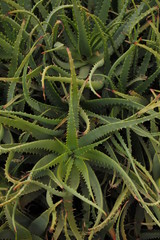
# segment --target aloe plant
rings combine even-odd
[[[104,0],[98,1],[28,1],[27,4],[23,1],[2,0],[0,4],[0,19],[1,23],[0,44],[0,65],[2,70],[0,74],[0,88],[4,96],[0,100],[0,152],[1,158],[0,211],[0,237],[6,239],[114,239],[134,239],[139,237],[143,239],[158,239],[160,223],[159,198],[159,96],[157,80],[159,76],[159,22],[157,1],[109,1]],[[136,209],[134,214],[129,213]]]

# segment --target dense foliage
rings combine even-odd
[[[160,131],[159,126],[160,111],[159,93],[160,61],[159,0],[134,1],[128,0],[87,0],[49,0],[0,0],[0,142],[0,239],[35,240],[52,239],[90,239],[124,239],[160,239]]]

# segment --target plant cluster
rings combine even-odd
[[[160,131],[159,127],[160,109],[159,95],[160,57],[159,9],[160,4],[159,0],[145,0],[141,1],[121,0],[116,1],[106,0],[67,0],[0,0],[0,7],[0,125],[0,239],[34,240],[53,239],[76,239],[80,240],[103,239],[123,240],[142,239],[160,239]]]

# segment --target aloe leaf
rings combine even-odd
[[[121,92],[125,92],[126,91],[126,87],[129,74],[130,69],[133,59],[133,53],[131,52],[132,53],[127,56],[126,57],[123,64],[122,70],[119,81],[120,89]]]
[[[90,130],[90,121],[88,116],[86,112],[80,107],[80,115],[84,121],[86,125],[86,128],[84,132],[83,131],[83,135],[87,134]]]
[[[93,230],[95,232],[97,232],[104,228],[106,224],[107,225],[109,222],[109,221],[115,217],[117,219],[120,214],[120,210],[119,212],[118,210],[123,203],[126,199],[128,193],[128,189],[126,188],[125,190],[121,192],[116,201],[111,211],[103,222],[99,224],[99,225],[92,228],[90,229]]]
[[[79,51],[82,57],[84,56],[86,57],[90,57],[91,55],[91,48],[89,44],[87,33],[85,26],[84,21],[81,14],[80,9],[79,11],[77,3],[75,0],[71,0],[73,1],[73,6],[75,17],[77,22],[78,32],[78,45]]]
[[[61,133],[58,134],[58,131],[51,130],[47,128],[42,127],[17,117],[13,115],[12,116],[8,114],[8,117],[2,117],[1,115],[0,122],[0,123],[4,123],[2,124],[4,125],[18,129],[20,129],[29,133],[34,137],[37,139],[46,139],[53,138],[53,136],[57,136]]]
[[[18,57],[20,49],[20,44],[22,40],[22,33],[25,25],[25,21],[23,21],[19,32],[17,36],[17,38],[14,44],[12,55],[12,57],[9,70],[8,77],[13,77],[11,76],[18,77],[20,76],[17,76],[16,71],[18,64]]]
[[[66,141],[67,147],[71,150],[72,150],[78,147],[77,133],[78,127],[78,117],[79,111],[78,106],[79,102],[78,95],[78,88],[76,80],[76,76],[74,66],[72,57],[69,49],[67,49],[68,54],[69,58],[70,65],[71,71],[72,80],[70,88],[70,92],[69,109],[67,125],[67,137]]]
[[[60,211],[59,214],[59,218],[57,220],[57,224],[55,230],[55,232],[53,234],[54,239],[57,240],[58,240],[58,239],[60,235],[63,230],[64,224],[64,220],[62,211]]]
[[[1,144],[0,149],[0,154],[7,153],[11,151],[16,152],[26,152],[30,153],[41,154],[41,152],[36,151],[41,149],[51,151],[51,152],[55,150],[56,151],[57,144],[54,140],[50,140],[44,139],[46,140],[40,140],[26,143],[18,144]]]
[[[71,170],[70,175],[68,181],[68,185],[75,190],[77,190],[80,184],[81,180],[80,176],[80,172],[77,168],[74,163],[74,162],[73,160],[72,171]]]
[[[103,137],[115,131],[119,130],[123,128],[130,128],[135,126],[141,123],[152,120],[152,119],[157,118],[159,114],[156,113],[149,116],[145,117],[143,117],[138,119],[130,120],[120,120],[120,121],[115,123],[115,122],[107,124],[108,125],[101,126],[91,131],[87,134],[79,139],[79,147],[84,146],[88,144],[90,144],[102,137]]]
[[[28,231],[27,227],[25,227],[16,221],[16,234],[15,232],[17,239],[27,240],[25,239],[32,240],[31,234],[29,230]],[[8,204],[5,208],[5,214],[9,223],[10,226],[13,231],[14,231],[12,223],[12,219],[11,215],[13,210],[13,206],[12,208],[11,204]],[[26,219],[26,216],[25,217]]]
[[[123,62],[123,58],[124,59],[131,54],[134,49],[135,49],[135,45],[132,45],[129,49],[118,58],[116,62],[115,60],[115,62],[112,66],[108,74],[109,77],[111,78],[113,75],[116,68],[121,62],[122,60]]]
[[[14,45],[14,49],[13,49],[11,62],[9,70],[8,77],[13,77],[11,76],[18,77],[19,77],[20,72],[18,70],[16,71],[18,64],[18,58],[20,49],[18,48],[20,48],[20,44],[22,40],[22,34],[24,27],[25,23],[23,20],[21,27],[21,28],[17,36],[17,38]],[[9,87],[7,99],[7,103],[8,102],[13,98],[15,90],[16,84],[17,83],[11,83]],[[12,110],[12,109],[11,105],[9,108],[8,106],[8,110]]]
[[[137,87],[135,90],[137,92],[141,94],[145,92],[148,88],[156,79],[160,74],[160,68],[157,68],[157,69],[153,74],[149,76],[147,80],[142,83],[138,86]]]
[[[53,211],[57,211],[54,209],[62,202],[61,200],[55,204],[53,204],[53,206],[49,208],[45,211],[39,216],[35,219],[33,221],[30,225],[29,228],[30,231],[35,234],[39,236],[40,236],[44,233],[46,229],[48,224],[49,224],[50,215]]]
[[[95,199],[99,207],[103,209],[103,196],[101,187],[96,175],[91,167],[87,164],[88,171],[90,178],[90,183],[93,190],[94,196],[95,194]],[[93,228],[97,226],[100,222],[102,217],[102,214],[99,210],[98,213],[96,217],[96,220],[94,224]],[[91,233],[90,234],[89,239],[93,239],[92,238],[94,234],[94,230],[89,232]]]
[[[51,97],[49,97],[54,104],[55,105],[63,106],[62,105],[62,101],[59,95],[53,85],[49,82],[46,83],[47,87],[47,94],[48,92],[47,97],[48,95]],[[57,70],[59,69],[55,67],[57,66],[48,65],[50,66],[45,67],[43,71],[42,76],[41,83],[42,81],[43,95],[45,100],[45,87],[44,83],[45,77],[47,73],[48,70],[51,69]],[[62,72],[61,70],[60,72]]]
[[[42,3],[44,1],[39,0],[41,1],[37,0],[34,0],[35,4],[31,11],[33,12],[35,9],[36,8],[38,8],[41,13],[41,14],[44,20],[47,16],[48,14],[48,12],[45,7]]]
[[[69,49],[67,49],[69,59],[71,75],[71,79],[70,92],[70,104],[72,101],[74,116],[76,124],[76,128],[78,128],[79,124],[78,120],[79,110],[79,105],[78,90],[78,86],[77,82],[75,69],[73,59],[71,53]]]
[[[94,200],[94,198],[93,193],[91,187],[89,175],[88,170],[88,168],[86,164],[83,159],[78,158],[76,159],[75,160],[75,165],[80,172],[83,177],[86,184],[91,197],[92,197],[93,202]]]
[[[2,38],[0,36],[0,41],[1,47],[5,52],[6,54],[10,54],[9,58],[11,59],[11,56],[13,55],[11,55],[13,51],[13,47],[7,42]]]
[[[61,156],[55,157],[52,159],[52,155],[50,155],[50,156],[52,160],[48,159],[51,161],[48,162],[45,156],[43,159],[42,157],[41,161],[39,161],[36,167],[37,168],[33,168],[35,169],[31,171],[39,171],[44,170],[50,167],[52,167],[58,164],[58,163],[65,162],[68,158],[68,154],[66,153],[62,153],[64,154],[59,155]]]
[[[45,76],[45,80],[46,79],[49,81],[67,83],[71,84],[72,79],[69,77],[65,77],[49,76]],[[103,85],[104,85],[103,81],[99,81],[95,80],[96,81],[92,81],[92,86],[95,90],[99,90],[102,89]],[[90,86],[88,82],[84,82],[86,81],[78,78],[76,80],[78,85],[83,87],[84,83],[86,88],[90,88]],[[0,80],[2,79],[4,81],[17,81],[17,79],[14,80],[13,78],[0,78]]]
[[[61,177],[59,172],[57,172],[57,175],[59,180],[66,191],[70,193],[70,194],[75,196],[88,204],[99,210],[104,214],[105,214],[104,210],[99,207],[99,206],[88,199],[79,193],[74,189],[69,186],[62,181]]]
[[[121,212],[120,212],[116,226],[116,239],[119,240],[120,240],[120,222],[122,213],[125,207],[125,204],[122,208]],[[125,237],[126,237],[123,233],[123,240],[125,239],[126,240]]]
[[[35,110],[41,113],[44,112],[46,113],[44,115],[52,117],[57,115],[58,114],[63,112],[63,110],[61,110],[61,108],[49,105],[39,102],[36,100],[30,97],[28,91],[26,81],[27,77],[26,76],[27,71],[28,63],[25,63],[25,66],[23,72],[22,82],[24,95],[25,99],[29,106]]]
[[[108,17],[108,13],[111,3],[111,1],[109,0],[110,1],[106,1],[104,0],[101,5],[100,8],[97,9],[99,10],[98,15],[99,19],[105,24]]]
[[[14,117],[15,114],[15,116],[17,115],[21,117],[26,117],[30,119],[38,121],[38,122],[50,125],[54,125],[52,126],[56,125],[62,121],[62,119],[54,119],[48,118],[41,116],[31,114],[25,113],[27,112],[14,111],[10,111],[4,110],[6,111],[0,110],[0,114],[1,114],[5,116],[9,116],[9,115]]]
[[[81,240],[83,239],[79,232],[76,222],[75,217],[73,213],[72,202],[73,197],[69,197],[65,199],[64,204],[65,209],[66,213],[66,219],[67,219],[71,229],[73,233],[76,238],[76,239]],[[69,237],[65,239],[70,239],[69,235],[67,234],[68,236]],[[67,232],[67,228],[66,231]]]
[[[157,225],[160,226],[159,220],[156,218],[150,209],[144,201],[137,188],[137,187],[132,180],[119,164],[112,159],[108,156],[101,152],[96,150],[92,150],[92,151],[86,153],[85,156],[86,157],[90,159],[92,161],[98,161],[100,165],[101,165],[104,167],[116,170],[120,175],[123,179],[126,185],[133,195],[133,197],[135,193],[136,198],[140,201],[146,211]]]
[[[1,1],[5,2],[10,5],[16,9],[22,9],[24,8],[15,2],[11,0],[3,0]]]
[[[160,54],[156,51],[144,44],[136,43],[136,45],[140,47],[145,49],[154,55],[156,59],[157,58],[159,61],[160,59]]]
[[[131,97],[130,99],[114,98],[102,98],[97,100],[98,99],[89,100],[82,102],[81,103],[82,106],[87,109],[91,111],[91,110],[97,112],[101,107],[114,106],[120,106],[127,109],[132,109],[139,110],[143,108],[145,106],[141,104],[134,101],[131,101]]]
[[[93,149],[98,146],[105,142],[110,138],[108,137],[104,139],[96,142],[95,143],[80,147],[73,152],[77,155],[76,156],[80,158],[83,157],[84,153],[92,149]]]
[[[126,207],[123,208],[123,212],[121,213],[121,217],[120,221],[121,219],[120,226],[120,232],[123,238],[123,240],[127,240],[127,237],[125,229],[125,219],[127,215],[130,205],[133,203],[133,199],[129,199],[129,200],[124,206]]]
[[[44,25],[44,31],[46,32],[49,25],[54,15],[54,14],[63,9],[67,8],[71,8],[74,6],[72,5],[66,5],[68,4],[65,5],[57,6],[53,8],[53,9],[49,14],[47,17],[45,22],[47,23]]]
[[[150,61],[151,60],[151,56],[152,54],[150,52],[146,51],[144,56],[143,59],[143,60],[138,70],[138,75],[145,75]]]
[[[19,181],[14,179],[14,178],[10,176],[9,172],[10,166],[14,156],[14,153],[12,152],[11,151],[8,155],[5,166],[5,176],[7,180],[15,184],[19,182]]]
[[[26,75],[27,80],[35,77],[39,75],[42,68],[42,65],[39,66],[35,69],[30,72]],[[11,78],[7,77],[8,78],[4,77],[0,77],[0,81],[9,82],[17,82],[21,83],[22,81],[22,77],[9,77]]]
[[[132,156],[123,139],[119,133],[117,133],[116,136],[121,144],[125,150],[126,154],[127,154],[130,161],[132,165],[133,169],[134,170],[136,174],[138,179],[139,179],[139,181],[146,193],[147,194],[148,192],[142,179],[139,174],[137,170]]]
[[[102,59],[96,63],[92,69],[89,75],[89,84],[91,89],[93,93],[99,97],[102,97],[97,93],[96,92],[93,87],[92,82],[91,80],[94,73],[97,69],[97,68],[102,67],[104,63],[104,59]]]

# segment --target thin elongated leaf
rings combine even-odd
[[[159,116],[159,114],[155,114],[157,113],[150,115],[151,116],[143,117],[138,119],[130,120],[122,120],[118,122],[117,121],[115,125],[115,122],[107,124],[108,125],[101,126],[91,131],[86,135],[81,137],[79,140],[79,146],[84,146],[88,144],[90,144],[99,139],[115,131],[119,130],[123,128],[130,128],[135,126],[141,123],[143,123],[152,119],[160,117]]]
[[[89,43],[87,34],[83,18],[80,11],[79,11],[76,0],[72,0],[73,2],[73,6],[75,17],[77,22],[78,32],[78,45],[79,51],[82,56],[89,57],[91,56],[91,49]]]
[[[78,106],[79,102],[78,93],[78,88],[76,80],[76,76],[72,58],[71,53],[69,49],[67,49],[68,54],[69,58],[71,73],[72,81],[70,87],[70,92],[69,109],[67,125],[67,136],[66,143],[70,150],[77,148],[78,144],[77,136],[78,126],[79,125],[78,118],[79,111]]]

